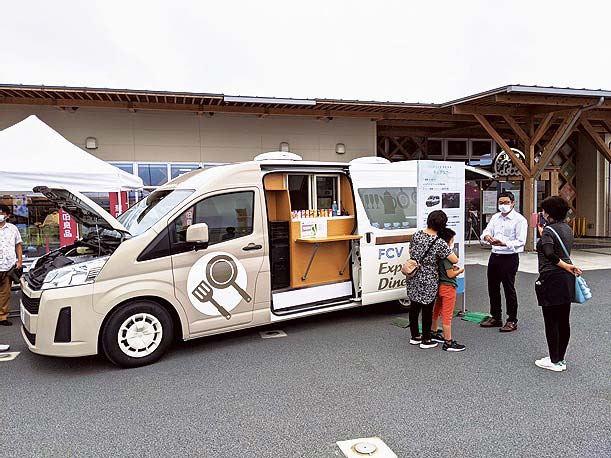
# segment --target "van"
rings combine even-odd
[[[392,163],[380,158],[360,158],[348,164],[304,161],[292,153],[259,154],[255,160],[192,171],[162,186],[115,219],[87,197],[68,189],[39,187],[35,189],[78,220],[83,232],[77,242],[46,254],[35,262],[21,282],[22,291],[20,308],[23,338],[32,352],[43,355],[75,357],[101,353],[117,366],[134,367],[149,364],[159,359],[175,339],[190,339],[358,306],[393,301],[406,308],[406,280],[399,270],[408,257],[407,243],[418,226],[418,161]]]

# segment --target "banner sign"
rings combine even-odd
[[[72,244],[75,242],[78,236],[77,225],[76,221],[67,213],[60,209],[59,212],[59,231],[60,245],[61,247]]]
[[[441,210],[446,213],[448,220],[447,226],[456,232],[454,243],[454,251],[459,258],[459,266],[464,267],[465,246],[464,241],[465,189],[465,179],[464,164],[454,162],[418,161],[418,229],[425,229],[428,216],[433,210]],[[464,292],[464,273],[458,277],[458,293]]]
[[[121,197],[121,207],[119,207],[119,201],[118,197],[119,193],[117,192],[113,192],[109,193],[110,210],[110,214],[115,217],[124,212],[128,207],[128,194],[125,190],[120,193]]]

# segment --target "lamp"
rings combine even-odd
[[[335,150],[336,154],[345,154],[346,150],[345,144],[341,143],[337,143],[336,145],[336,149]]]
[[[87,137],[85,141],[85,145],[87,149],[96,149],[98,148],[97,139],[94,137]]]
[[[280,143],[279,147],[279,151],[284,152],[288,152],[290,151],[290,147],[288,142],[284,142],[284,141]]]

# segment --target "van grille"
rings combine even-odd
[[[40,298],[32,298],[28,296],[24,293],[22,291],[21,296],[21,301],[25,309],[31,314],[39,314]]]
[[[30,343],[31,345],[35,346],[36,344],[36,334],[33,334],[27,331],[27,330],[23,325],[22,327],[24,334]]]

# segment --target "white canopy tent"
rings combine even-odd
[[[66,139],[33,114],[24,120],[0,132],[0,191],[11,193],[31,192],[35,186],[60,187],[72,188],[81,192],[114,192],[140,189],[144,186],[141,178],[123,171],[88,153]]]

